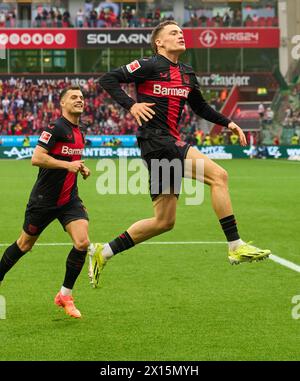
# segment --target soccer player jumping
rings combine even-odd
[[[228,176],[225,170],[196,149],[181,141],[178,129],[178,125],[184,105],[187,101],[194,112],[206,120],[226,127],[239,136],[240,142],[243,147],[247,144],[245,136],[241,128],[223,115],[217,112],[207,104],[203,98],[196,76],[191,66],[179,62],[179,56],[186,50],[183,32],[175,21],[165,21],[153,29],[151,43],[155,55],[148,59],[137,60],[103,75],[100,79],[100,83],[113,99],[130,112],[135,118],[139,126],[137,133],[137,140],[141,151],[141,155],[148,166],[151,187],[150,191],[153,203],[154,217],[138,221],[131,226],[123,233],[107,244],[91,244],[88,251],[91,261],[89,273],[93,286],[97,287],[99,280],[99,276],[108,259],[121,252],[130,248],[139,243],[172,229],[175,223],[178,194],[174,189],[165,194],[162,184],[164,180],[151,173],[151,162],[156,159],[180,160],[183,166],[186,158],[192,163],[192,174],[182,173],[182,175],[203,181],[210,186],[212,203],[215,212],[219,220],[229,245],[229,262],[235,264],[260,260],[270,255],[270,250],[263,250],[244,242],[239,235],[228,190]],[[136,84],[137,96],[137,103],[122,90],[120,83],[132,83]],[[204,163],[204,178],[197,173],[196,166],[197,159],[202,159]],[[151,191],[153,185],[158,185],[159,192]]]
[[[84,109],[84,100],[82,92],[78,86],[71,86],[63,90],[60,95],[60,101],[62,116],[48,126],[40,136],[32,158],[32,164],[40,168],[37,179],[31,192],[25,215],[23,230],[18,240],[6,249],[0,262],[0,284],[6,274],[24,254],[30,251],[44,229],[53,221],[57,219],[72,238],[73,246],[67,258],[65,277],[61,289],[57,294],[54,301],[57,306],[65,308],[65,313],[77,319],[81,317],[80,311],[75,307],[72,292],[73,287],[83,267],[85,260],[89,243],[88,232],[88,215],[78,195],[77,180],[77,174],[80,173],[84,179],[90,176],[90,171],[81,159],[84,146],[84,138],[79,125],[79,119]]]

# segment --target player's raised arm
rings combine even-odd
[[[188,101],[193,111],[198,115],[204,119],[216,124],[218,124],[228,128],[239,136],[240,142],[243,147],[247,144],[246,138],[241,128],[229,119],[224,115],[218,112],[211,107],[204,99],[200,90],[198,82],[197,81],[193,89],[190,93],[188,97]]]
[[[229,127],[228,126],[231,122],[232,121],[222,114],[213,109],[205,100],[202,95],[200,89],[194,88],[190,93],[188,97],[188,101],[193,111],[198,115],[204,119],[209,121],[213,123],[219,124],[225,127]]]

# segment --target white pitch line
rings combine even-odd
[[[143,242],[140,244],[145,245],[175,245],[194,244],[225,244],[228,242],[222,241],[184,241],[158,242],[152,241],[154,242]],[[69,246],[73,243],[69,242],[67,243],[37,243],[33,246]],[[5,246],[9,246],[12,244],[10,243],[0,243],[0,247]]]
[[[293,270],[300,273],[300,266],[283,258],[279,257],[275,255],[272,254],[268,257],[272,260],[277,263],[281,264],[281,265]]]
[[[209,241],[174,241],[166,242],[168,241],[162,242],[158,242],[152,241],[154,242],[142,242],[142,244],[147,245],[175,245],[194,244],[225,244],[228,242],[220,241],[213,241],[215,242]]]
[[[140,244],[147,245],[194,245],[192,244],[198,245],[202,245],[227,244],[227,242],[221,241],[172,241],[158,242],[152,241],[154,242],[144,242]],[[292,270],[300,273],[300,266],[294,263],[283,258],[277,256],[273,254],[272,254],[268,257],[274,262],[279,264]],[[66,243],[38,243],[34,245],[36,246],[71,246],[70,242]],[[0,247],[8,246],[12,245],[9,243],[0,243]]]

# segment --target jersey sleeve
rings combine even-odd
[[[45,129],[44,129],[39,138],[37,144],[38,145],[44,148],[49,151],[53,148],[57,140],[58,136],[57,126],[53,124],[52,126],[51,124]]]
[[[150,77],[153,70],[153,63],[151,59],[139,59],[141,60],[136,60],[126,65],[122,66],[121,67],[122,72],[123,70],[125,82],[128,83],[132,82],[139,83],[143,82]]]
[[[111,71],[103,75],[99,80],[100,85],[108,92],[113,99],[123,107],[128,110],[130,109],[135,102],[131,97],[127,95],[125,91],[121,87],[121,83],[136,83],[136,84],[144,82],[150,76],[153,69],[152,61],[147,59],[140,59],[132,62],[117,69]]]
[[[188,102],[195,113],[204,119],[216,124],[221,125],[225,127],[232,121],[222,114],[213,109],[205,100],[202,95],[198,81],[195,75],[193,77],[193,86],[192,90],[189,94],[188,98]]]

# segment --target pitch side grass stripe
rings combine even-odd
[[[211,245],[218,244],[227,244],[227,242],[221,241],[172,241],[158,242],[152,241],[154,242],[144,242],[140,244],[147,245],[193,245],[191,244],[200,245],[204,245],[209,244],[207,245],[213,244]],[[300,273],[300,266],[294,263],[283,258],[277,256],[273,254],[272,253],[269,257],[271,260],[283,266]],[[70,246],[73,244],[69,242],[67,243],[38,243],[34,245],[36,246]],[[0,243],[0,247],[8,246],[11,244],[7,243]]]

